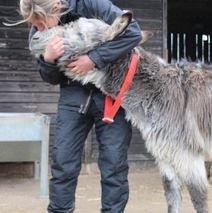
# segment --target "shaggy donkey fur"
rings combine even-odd
[[[122,106],[126,111],[126,118],[131,121],[133,125],[139,129],[145,139],[147,149],[154,156],[159,167],[162,176],[169,213],[179,213],[181,201],[181,189],[184,184],[187,186],[192,201],[197,213],[208,213],[207,196],[207,178],[204,163],[205,155],[211,156],[212,134],[212,73],[211,68],[207,68],[193,63],[185,63],[180,66],[167,64],[163,59],[146,51],[140,47],[134,49],[140,56],[140,61],[137,73],[129,90],[125,95],[123,101]],[[100,70],[95,69],[90,71],[84,77],[65,69],[68,56],[61,57],[59,65],[67,76],[84,84],[90,82],[94,84],[106,94],[111,96],[115,99],[119,91],[127,71],[130,62],[131,54],[127,54],[115,62],[107,65],[104,69]],[[67,51],[69,51],[68,58],[73,55],[78,55],[85,52],[92,46],[96,45],[95,41],[97,34],[93,32],[89,43],[84,42],[84,36],[76,37],[69,41],[74,45],[69,45]],[[48,31],[46,31],[41,34],[35,35],[33,39],[39,37],[40,42]],[[79,34],[82,28],[74,28],[75,34]],[[31,49],[35,51],[35,44],[34,40],[31,44]]]
[[[45,33],[37,31],[33,36],[30,41],[29,47],[32,54],[38,57],[42,54],[49,40],[57,36],[62,37],[64,42],[66,52],[65,52],[64,56],[59,59],[58,63],[61,63],[61,66],[69,62],[71,57],[75,56],[79,53],[81,54],[86,53],[90,50],[99,45],[107,41],[113,40],[117,36],[122,33],[126,29],[132,18],[132,13],[127,11],[123,15],[116,18],[112,25],[109,25],[100,20],[96,19],[88,19],[81,17],[75,21],[67,24],[63,26],[59,26],[53,27],[45,31]]]

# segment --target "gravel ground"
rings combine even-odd
[[[146,169],[141,171],[131,171],[129,175],[130,185],[130,199],[126,209],[125,213],[166,213],[167,209],[160,178],[157,169]],[[0,181],[0,213],[46,213],[46,208],[48,203],[48,199],[38,198],[39,182],[33,179],[1,178]],[[100,182],[99,174],[95,172],[90,174],[80,174],[79,184],[77,190],[77,194],[76,213],[99,213],[100,205],[100,187],[99,180]],[[195,213],[187,192],[184,188],[183,193],[183,200],[182,213]],[[209,205],[212,213],[212,186],[209,184]]]

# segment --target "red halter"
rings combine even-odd
[[[132,56],[132,57],[128,72],[123,83],[118,95],[117,96],[114,102],[110,96],[106,96],[105,100],[105,104],[104,117],[102,120],[106,123],[112,123],[114,122],[114,118],[117,112],[121,105],[123,98],[125,94],[128,90],[131,84],[137,69],[139,60],[139,55],[136,53],[135,52]]]

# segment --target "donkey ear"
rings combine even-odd
[[[142,30],[141,32],[141,36],[142,38],[140,42],[140,44],[142,44],[149,40],[152,36],[153,38],[154,33],[153,35],[153,32],[149,31],[146,31]]]
[[[112,40],[116,37],[120,35],[125,32],[126,29],[130,23],[132,19],[132,13],[129,11],[123,11],[123,12],[120,16],[116,17],[116,18],[113,23],[109,26],[106,32],[106,36],[107,40]]]
[[[127,17],[128,21],[128,25],[131,21],[133,16],[133,12],[129,10],[123,10],[122,18],[123,17]]]

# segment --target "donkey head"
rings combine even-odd
[[[55,27],[54,27],[52,28],[51,28],[42,32],[37,31],[32,37],[29,43],[29,50],[30,50],[32,55],[33,55],[37,58],[42,54],[43,54],[48,43],[48,42],[56,36],[59,36],[60,34],[60,30],[55,30]]]

